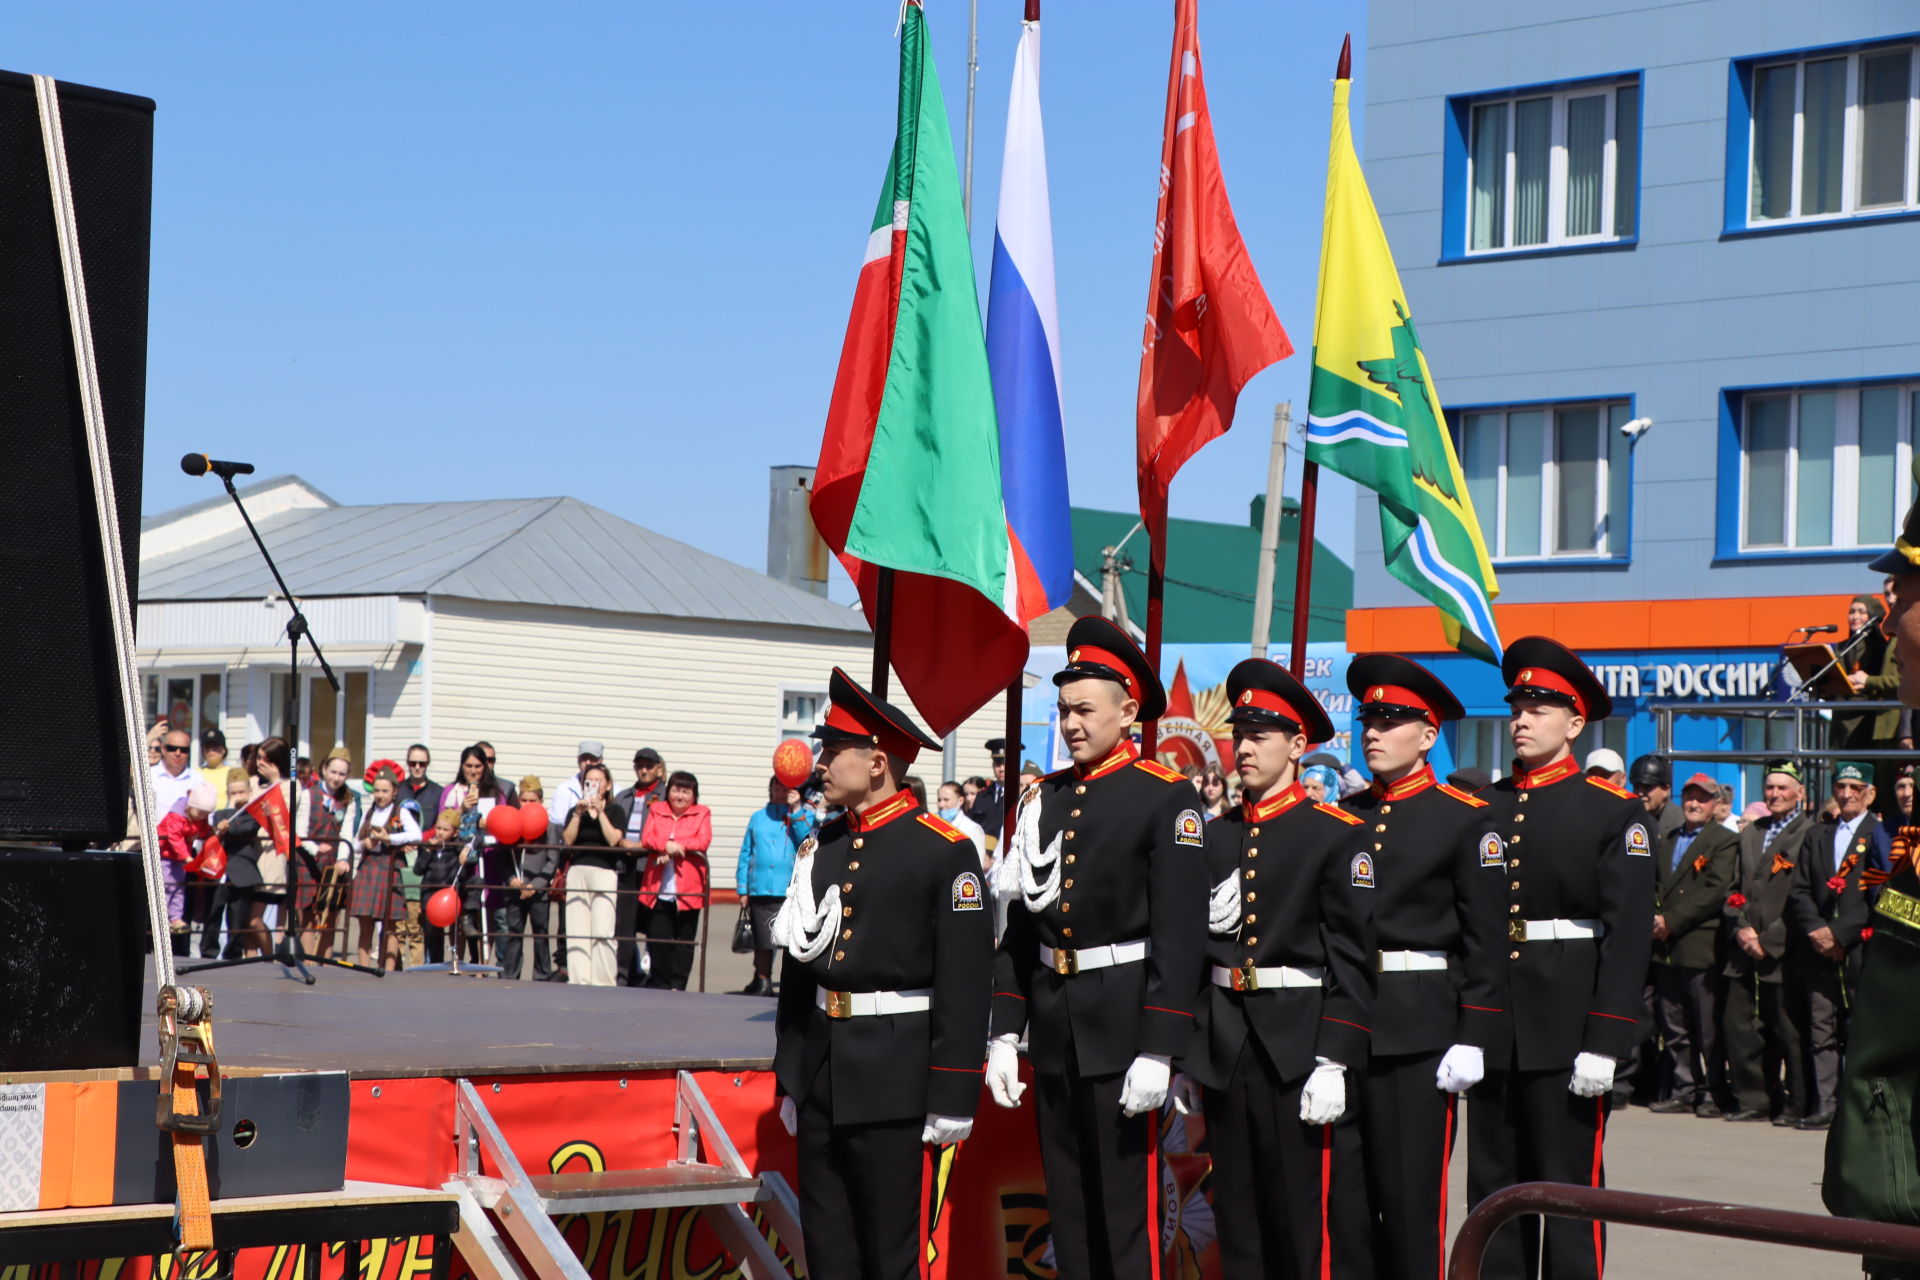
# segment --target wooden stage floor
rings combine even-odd
[[[217,1057],[227,1072],[346,1071],[358,1078],[530,1074],[672,1069],[748,1070],[770,1068],[774,1044],[774,1001],[766,998],[619,988],[574,987],[566,984],[400,972],[377,978],[338,969],[317,968],[318,983],[310,988],[271,964],[193,974],[183,970],[180,981],[212,992]],[[155,1020],[149,1012],[141,1029],[142,1067],[157,1066]],[[144,1007],[154,1007],[150,973]]]

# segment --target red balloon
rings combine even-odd
[[[423,912],[429,924],[444,929],[452,926],[460,912],[460,897],[456,888],[449,886],[437,891],[428,898]]]
[[[521,817],[518,809],[504,804],[496,804],[487,814],[485,822],[486,833],[499,842],[506,844],[518,843],[521,839]]]
[[[550,817],[545,807],[538,803],[523,805],[518,811],[520,818],[520,838],[524,841],[532,843],[544,843],[549,833]]]
[[[790,788],[798,788],[812,776],[814,765],[813,754],[805,742],[797,738],[790,738],[780,743],[773,754],[773,772],[776,779],[783,785]]]

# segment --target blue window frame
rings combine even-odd
[[[1583,399],[1451,407],[1446,413],[1468,490],[1491,559],[1505,567],[1585,561],[1626,561],[1631,548],[1632,438],[1623,430],[1634,418],[1632,395]]]
[[[1825,556],[1854,558],[1892,543],[1915,492],[1910,476],[1916,419],[1920,419],[1920,375],[1897,379],[1814,383],[1725,389],[1722,393],[1718,476],[1717,553],[1722,558]]]
[[[1730,71],[1724,230],[1729,234],[1795,229],[1861,220],[1920,215],[1920,40],[1910,36],[1790,51],[1733,60]]]
[[[1443,261],[1620,246],[1637,240],[1643,76],[1636,72],[1454,96],[1448,99],[1444,150]]]

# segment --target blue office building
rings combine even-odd
[[[1364,161],[1499,577],[1502,638],[1546,632],[1580,650],[1614,689],[1618,715],[1590,736],[1630,758],[1654,747],[1650,701],[1739,702],[1768,697],[1769,673],[1793,627],[1844,623],[1848,598],[1881,589],[1864,564],[1893,541],[1914,488],[1909,476],[1920,404],[1920,7],[1842,0],[1815,5],[1716,0],[1661,4],[1582,0],[1463,4],[1376,0],[1370,5]],[[1504,707],[1495,670],[1443,650],[1434,611],[1384,571],[1376,505],[1360,495],[1350,648],[1395,648],[1428,662],[1460,693],[1472,716],[1446,744],[1459,762],[1505,768]],[[1704,717],[1687,728],[1682,745],[1763,747],[1758,723]]]

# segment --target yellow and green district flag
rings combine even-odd
[[[1393,575],[1440,607],[1447,641],[1457,649],[1498,663],[1501,646],[1491,606],[1497,583],[1386,237],[1352,146],[1348,110],[1351,80],[1342,76],[1335,89],[1305,456],[1378,494],[1386,566]]]

